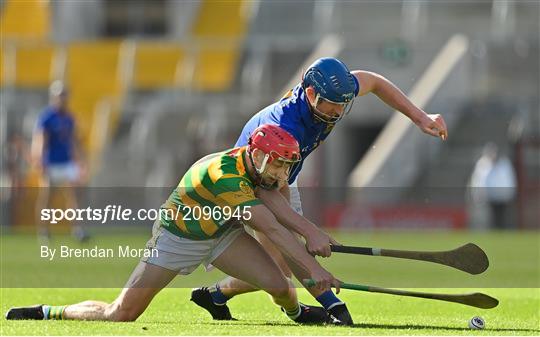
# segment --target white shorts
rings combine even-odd
[[[71,184],[75,183],[79,179],[80,171],[78,165],[73,162],[68,162],[61,164],[51,164],[46,167],[46,175],[49,181],[49,184],[54,185]]]
[[[298,186],[297,184],[297,180],[296,180],[291,184],[289,185],[290,193],[290,201],[291,209],[292,207],[298,214],[303,215],[302,204]]]
[[[213,269],[211,263],[227,249],[244,230],[242,226],[234,225],[217,238],[206,240],[192,240],[180,237],[173,234],[162,227],[158,219],[154,224],[152,231],[153,235],[146,245],[147,250],[157,249],[155,256],[143,257],[141,261],[168,269],[183,275],[191,274],[201,263],[208,272]]]

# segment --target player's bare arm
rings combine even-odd
[[[287,228],[301,235],[306,241],[306,248],[310,254],[326,257],[331,256],[330,244],[340,244],[306,218],[293,210],[283,194],[276,190],[256,189],[256,195],[273,214],[276,217],[277,221]]]
[[[382,76],[372,72],[360,70],[350,72],[356,77],[360,85],[359,97],[368,93],[373,93],[389,106],[401,112],[409,118],[424,132],[435,137],[439,137],[443,140],[447,140],[448,134],[447,128],[443,117],[439,114],[428,114],[411,102],[407,96],[396,86],[391,82]]]
[[[88,165],[87,158],[82,142],[81,136],[76,127],[74,133],[73,151],[74,159],[78,166],[80,171],[80,175],[79,180],[83,183],[87,182],[88,178]]]
[[[276,218],[270,210],[264,205],[258,205],[251,208],[251,219],[245,222],[254,229],[263,233],[275,244],[278,249],[296,265],[310,274],[315,281],[319,289],[324,290],[328,290],[332,286],[336,287],[338,293],[340,282],[331,274],[323,268],[320,265],[313,257],[309,255],[292,234],[278,222]]]
[[[288,182],[284,184],[283,185],[279,190],[280,194],[286,199],[289,204],[290,202],[291,195],[290,190],[290,188]]]
[[[46,136],[43,130],[36,130],[33,134],[31,148],[31,155],[32,165],[37,169],[41,170],[42,165],[41,167],[44,146],[45,142],[45,138]]]

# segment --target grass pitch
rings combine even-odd
[[[276,307],[264,293],[249,294],[235,298],[228,303],[233,315],[239,321],[229,322],[213,321],[208,313],[189,301],[190,289],[166,289],[156,297],[149,308],[135,323],[80,322],[76,321],[2,321],[2,335],[540,335],[538,310],[540,303],[540,291],[536,289],[485,289],[488,293],[499,298],[501,304],[493,310],[482,310],[449,303],[396,297],[376,294],[358,293],[345,290],[340,297],[346,301],[356,323],[354,327],[314,326],[302,326],[294,324]],[[2,312],[6,311],[10,305],[41,303],[72,303],[88,298],[93,298],[112,301],[119,291],[115,289],[3,289]],[[476,331],[468,329],[467,322],[472,316],[482,316],[486,322],[486,329]],[[305,291],[301,291],[300,298],[307,303],[315,303]]]
[[[460,293],[474,291],[481,291],[499,299],[501,304],[496,309],[484,310],[456,304],[430,300],[343,290],[339,297],[346,301],[356,323],[354,327],[318,326],[299,326],[291,321],[261,292],[236,297],[229,302],[232,314],[239,321],[227,322],[212,321],[209,314],[189,301],[191,286],[209,284],[223,276],[218,272],[205,273],[199,270],[189,277],[180,278],[170,287],[159,293],[147,310],[135,323],[118,323],[67,321],[8,321],[0,319],[0,334],[5,335],[540,335],[540,290],[538,286],[538,232],[526,233],[501,233],[481,234],[459,233],[393,233],[347,234],[335,235],[342,243],[392,248],[415,249],[449,249],[470,241],[477,243],[486,250],[491,262],[489,271],[479,278],[446,267],[419,262],[372,257],[337,255],[321,261],[343,281],[373,285],[400,287],[412,287],[432,292]],[[17,288],[16,282],[25,278],[39,279],[45,269],[53,270],[53,274],[66,278],[71,274],[93,275],[97,280],[111,273],[119,274],[121,279],[126,280],[136,260],[107,264],[91,261],[85,264],[80,260],[71,260],[56,264],[36,258],[37,251],[35,237],[3,234],[2,239],[0,309],[4,314],[9,307],[42,303],[57,305],[74,303],[89,299],[112,301],[119,292],[119,287],[101,288],[53,288],[48,280],[46,289],[33,287]],[[143,245],[149,233],[94,235],[94,243],[105,246],[124,242]],[[470,330],[466,325],[472,316],[482,316],[486,322],[485,330]],[[304,290],[300,290],[300,300],[311,305],[316,303]],[[429,284],[441,284],[448,286],[448,277],[457,284],[457,288],[434,288]],[[513,243],[522,249],[508,249],[508,243]],[[69,242],[69,237],[57,237],[61,242]],[[516,288],[502,287],[506,283],[514,283]],[[413,279],[427,281],[414,286]],[[493,287],[484,287],[494,280],[498,280]],[[524,288],[531,283],[537,286]],[[497,251],[498,246],[507,247]]]

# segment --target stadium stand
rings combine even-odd
[[[136,46],[133,74],[131,87],[136,90],[156,90],[175,87],[182,84],[179,76],[183,70],[183,64],[185,56],[185,50],[176,44],[161,42],[139,41]]]
[[[3,39],[31,39],[35,40],[48,38],[50,30],[50,20],[51,14],[49,1],[31,0],[20,1],[14,0],[5,0],[3,6],[1,16],[1,27]]]
[[[425,161],[420,171],[423,178],[412,178],[410,196],[434,181],[425,173],[456,164],[446,171],[452,184],[460,184],[471,168],[464,162],[479,150],[477,145],[460,143],[454,138],[467,139],[472,131],[466,127],[472,102],[483,104],[490,100],[485,96],[506,91],[509,80],[515,88],[513,102],[521,108],[525,117],[525,135],[539,133],[532,126],[537,125],[538,87],[522,79],[538,70],[538,42],[536,36],[538,4],[515,4],[515,12],[520,18],[511,32],[516,39],[495,40],[490,29],[493,18],[492,1],[477,2],[461,6],[440,2],[381,3],[376,6],[352,2],[211,1],[206,0],[190,2],[190,25],[158,36],[127,32],[117,40],[109,40],[103,29],[96,40],[63,40],[51,35],[53,13],[58,14],[51,2],[33,0],[23,1],[5,0],[1,12],[3,36],[0,58],[0,82],[5,99],[3,103],[9,125],[22,130],[23,118],[28,138],[32,119],[46,101],[46,88],[51,79],[64,78],[72,89],[71,104],[82,128],[84,143],[94,159],[102,158],[91,183],[105,186],[110,183],[143,184],[152,173],[156,149],[171,153],[174,173],[183,165],[178,158],[191,151],[178,144],[194,141],[196,132],[215,136],[214,150],[220,149],[238,133],[243,121],[276,98],[324,34],[338,34],[345,42],[345,49],[338,56],[353,68],[363,68],[384,74],[407,93],[452,32],[458,30],[471,38],[471,50],[461,76],[435,95],[427,110],[454,116],[462,133],[451,129],[447,152],[439,152],[432,146],[428,151],[432,157],[445,157],[440,161]],[[369,95],[358,99],[352,112],[340,126],[341,130],[313,155],[313,161],[332,162],[336,175],[321,175],[321,185],[344,186],[351,167],[360,159],[392,113],[377,98]],[[508,122],[509,107],[498,105],[493,109],[506,109],[506,113],[491,113],[487,105],[476,110],[495,121],[482,126],[485,134],[497,134]],[[393,60],[385,57],[385,48],[397,41],[407,48],[408,58]],[[135,175],[122,172],[126,161],[141,160]],[[162,20],[174,20],[182,6],[156,12],[167,14]],[[155,135],[166,121],[173,132]],[[217,116],[227,116],[218,126],[208,121]],[[135,151],[131,136],[137,131],[139,150]],[[349,158],[342,159],[343,148],[350,149]],[[349,145],[368,133],[354,149]],[[406,16],[411,13],[419,16],[416,21]],[[161,27],[175,27],[170,21]],[[97,28],[88,37],[94,39]],[[456,92],[456,83],[464,83]],[[165,1],[155,6],[167,6]]]
[[[16,48],[15,57],[15,77],[13,85],[19,88],[43,88],[48,86],[51,82],[53,78],[53,60],[55,56],[55,47],[48,44],[33,44],[29,45],[21,44]]]
[[[249,21],[246,13],[251,5],[251,1],[219,2],[207,0],[201,2],[198,16],[193,25],[191,37],[196,40],[204,41],[201,47],[192,57],[196,57],[195,67],[192,79],[192,87],[201,90],[221,91],[227,89],[233,82],[241,53],[242,41],[246,35]],[[223,20],[224,16],[228,20]]]
[[[108,130],[114,130],[119,117],[124,90],[120,65],[120,41],[104,41],[82,42],[72,43],[67,49],[67,57],[66,78],[71,90],[70,102],[72,110],[80,127],[81,138],[90,158],[95,160],[101,150],[100,143],[97,139],[107,139],[109,135],[98,129],[102,126],[96,124],[101,104],[106,104],[108,108]]]

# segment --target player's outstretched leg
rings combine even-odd
[[[317,288],[309,288],[307,289],[310,293],[326,310],[332,319],[332,323],[338,325],[352,325],[353,321],[347,308],[345,303],[340,300],[331,290],[325,291],[318,290]],[[292,273],[299,281],[310,277],[305,271],[296,268],[294,263],[285,258],[270,240],[263,234],[259,232],[255,232],[257,239],[268,253],[269,253],[283,271],[289,275]]]
[[[124,289],[114,302],[110,303],[98,301],[85,301],[77,304],[58,306],[40,305],[29,307],[23,307],[11,308],[6,314],[6,319],[14,320],[17,319],[40,319],[38,320],[57,319],[89,320],[108,321],[133,321],[137,319],[147,307],[155,295],[173,279],[177,273],[158,266],[140,262],[132,274]]]
[[[230,310],[226,304],[229,298],[224,295],[220,290],[219,284],[231,282],[234,284],[244,284],[247,289],[248,287],[254,291],[258,291],[259,289],[239,279],[229,277],[210,287],[204,287],[193,289],[191,295],[191,301],[205,309],[211,314],[214,320],[237,320],[231,316]],[[328,315],[322,307],[311,306],[300,303],[299,304],[302,309],[302,312],[311,312],[311,314],[307,314],[302,318],[298,319],[299,323],[305,316],[305,322],[301,323],[320,323],[323,319],[325,322],[329,320]],[[294,285],[289,279],[289,287],[294,290]]]
[[[213,312],[230,312],[226,304],[228,300],[238,295],[259,290],[259,288],[237,278],[232,277],[228,277],[215,284],[212,288],[213,291],[206,295],[207,299],[210,295],[212,300],[208,299],[205,306],[197,303],[207,310],[214,316]],[[332,291],[323,292],[315,288],[309,288],[308,291],[323,305],[332,319],[332,323],[338,325],[352,325],[353,321],[345,303],[335,296]],[[262,234],[256,231],[257,239],[274,260],[285,275],[291,275],[290,265],[296,278],[301,280],[310,277],[300,270],[294,270],[294,265],[286,260],[269,239]],[[322,307],[306,306],[313,311],[319,311]],[[292,286],[291,290],[296,297],[296,289]]]
[[[238,279],[243,280],[244,283],[263,290],[272,296],[273,301],[282,308],[289,318],[299,323],[316,323],[320,324],[329,322],[329,316],[323,308],[318,308],[301,305],[298,301],[294,287],[282,273],[277,265],[256,240],[246,233],[242,233],[235,240],[221,255],[212,262],[213,265],[225,273]]]
[[[311,295],[321,304],[331,317],[333,324],[340,325],[352,325],[354,324],[351,316],[345,303],[340,300],[331,290],[323,291],[313,288],[307,288]],[[289,265],[295,276],[299,281],[310,277],[303,270],[295,268],[295,264],[288,260],[287,258],[280,254],[280,257]]]
[[[234,277],[229,276],[218,282],[214,285],[210,287],[203,287],[192,290],[191,300],[208,311],[212,315],[213,319],[220,320],[233,320],[226,302],[235,296],[260,290],[260,289],[244,281]],[[289,280],[291,292],[297,297],[296,290],[293,283],[290,281],[291,271],[283,258],[280,258],[278,267],[287,278]],[[301,303],[301,307],[312,313],[311,316],[320,313],[320,316],[327,316],[322,307],[306,305]],[[273,245],[270,249],[270,255],[280,253]],[[331,321],[336,324],[343,324],[341,320],[337,319]],[[352,322],[349,315],[350,325]],[[337,317],[343,317],[342,314]]]

